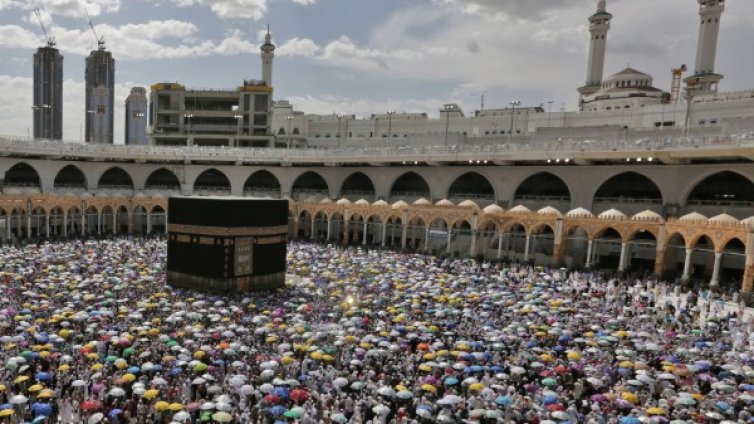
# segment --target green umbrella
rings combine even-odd
[[[134,354],[135,352],[134,348],[130,347],[128,348],[127,348],[123,351],[123,355],[125,356],[129,356]]]
[[[211,418],[211,413],[209,412],[204,412],[200,417],[200,421],[205,422],[210,420]]]
[[[197,372],[201,372],[206,370],[207,369],[207,365],[203,363],[199,363],[194,366],[194,371]]]
[[[301,415],[298,411],[294,410],[289,410],[282,415],[287,418],[298,419],[302,416]]]
[[[31,357],[35,354],[31,351],[28,350],[24,351],[21,354],[22,357],[27,358]]]
[[[118,357],[113,355],[110,355],[106,357],[106,361],[109,363],[113,363],[118,360]]]
[[[329,347],[325,347],[321,350],[327,354],[333,355],[337,353],[337,349],[334,347],[327,346]]]
[[[170,347],[172,347],[178,345],[178,342],[174,340],[170,340],[167,342],[167,346]]]
[[[548,386],[553,386],[557,384],[556,380],[552,378],[546,378],[542,380],[542,384]]]

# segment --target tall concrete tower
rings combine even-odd
[[[589,56],[587,70],[586,84],[578,89],[581,99],[599,90],[602,82],[603,76],[607,42],[607,34],[610,28],[610,23],[613,16],[606,11],[606,0],[599,0],[596,13],[589,17],[591,39],[590,40]]]
[[[114,120],[114,87],[115,61],[110,52],[105,49],[104,42],[100,42],[97,50],[92,51],[85,61],[85,79],[86,85],[85,102],[86,128],[85,126],[86,142],[113,144]]]
[[[264,44],[260,47],[261,51],[262,67],[262,79],[268,87],[272,87],[272,77],[273,63],[275,47],[271,41],[271,35],[268,26]]]
[[[147,122],[148,106],[146,94],[146,89],[143,87],[133,87],[125,102],[125,144],[130,145],[147,145],[148,141],[146,127],[147,129]]]
[[[725,7],[725,0],[698,0],[699,5],[700,27],[696,58],[695,73],[686,79],[687,88],[693,87],[697,94],[706,94],[718,92],[717,91],[719,81],[723,79],[723,75],[714,73],[717,45],[719,33],[720,19]]]
[[[53,139],[60,140],[62,136],[63,90],[63,57],[55,47],[53,42],[49,42],[47,46],[38,48],[34,56],[33,107],[33,138]]]

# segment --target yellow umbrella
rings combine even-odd
[[[639,399],[637,395],[629,392],[624,392],[620,395],[622,399],[634,404],[638,404],[639,403]]]
[[[331,355],[327,355],[327,354],[322,356],[322,359],[327,362],[331,362],[334,361],[335,358]]]
[[[0,410],[0,417],[5,417],[9,416],[14,415],[15,412],[11,409],[3,409],[5,410]]]
[[[28,389],[29,392],[36,392],[40,391],[45,388],[43,386],[39,384],[37,384],[30,386]]]
[[[169,410],[170,406],[170,404],[168,402],[164,401],[159,401],[154,404],[154,409],[158,411],[164,411]]]
[[[99,371],[103,369],[104,368],[103,364],[98,363],[93,365],[89,368],[93,371]]]
[[[421,371],[429,372],[432,371],[432,367],[430,365],[424,364],[420,364],[422,365],[419,365],[418,369]]]
[[[68,371],[70,369],[70,365],[66,364],[63,364],[58,367],[58,371]]]
[[[171,403],[168,408],[171,411],[175,411],[175,412],[183,410],[183,405],[179,403]]]
[[[281,358],[281,363],[284,365],[288,365],[296,361],[295,360],[293,357],[289,356],[285,356]]]
[[[583,357],[582,356],[579,352],[573,351],[569,351],[567,354],[567,358],[570,360],[577,361],[581,359]]]
[[[195,359],[199,359],[203,358],[206,354],[206,352],[205,352],[201,350],[194,352],[193,356]]]
[[[553,357],[551,355],[545,354],[543,354],[539,356],[539,359],[543,362],[551,362],[553,361]]]
[[[136,378],[134,374],[131,374],[130,373],[123,375],[121,378],[122,381],[126,383],[130,383],[134,381],[135,381]]]
[[[142,397],[148,400],[151,400],[156,398],[159,394],[159,390],[154,389],[150,389],[150,390],[145,391]]]
[[[43,389],[37,396],[37,398],[51,398],[53,395],[53,391],[49,389]]]
[[[664,409],[656,407],[652,407],[654,408],[648,408],[645,412],[649,415],[665,415],[666,413],[666,411]]]
[[[623,361],[619,363],[619,367],[628,368],[633,368],[633,363],[630,361]]]
[[[429,384],[425,384],[421,386],[421,389],[428,392],[435,393],[437,392],[437,388],[434,386]]]
[[[7,388],[6,387],[4,384],[0,384],[0,392],[2,392],[6,391]]]
[[[469,386],[469,390],[474,391],[479,391],[484,389],[485,387],[483,384],[479,383],[474,383],[470,385]]]

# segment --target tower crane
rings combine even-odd
[[[684,64],[677,68],[672,68],[672,77],[671,94],[670,103],[677,103],[680,99],[680,95],[681,83],[683,74],[687,71],[687,66]]]
[[[92,31],[97,41],[99,51],[100,50],[104,50],[105,48],[105,43],[104,36],[99,36],[96,31],[94,26],[91,20],[91,18],[85,8],[84,12],[85,12],[88,24]]]
[[[38,9],[34,9],[34,13],[38,20],[41,27],[43,31],[44,32],[48,47],[54,47],[56,43],[55,42],[55,38],[52,36],[50,36],[44,24],[41,14],[40,10],[37,8]]]

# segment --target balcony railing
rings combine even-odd
[[[242,147],[238,148],[203,146],[134,146],[99,144],[86,144],[0,136],[0,155],[11,156],[15,154],[70,158],[96,158],[105,157],[116,160],[157,161],[198,161],[266,163],[372,162],[437,161],[461,162],[483,158],[490,161],[539,160],[586,157],[598,160],[602,156],[615,159],[615,152],[622,152],[627,157],[663,152],[676,152],[676,157],[682,157],[684,152],[689,152],[691,156],[699,156],[698,151],[704,151],[708,157],[725,148],[729,151],[739,149],[748,151],[754,148],[754,139],[742,136],[731,136],[688,138],[672,138],[656,140],[622,141],[609,140],[595,141],[518,141],[480,145],[450,146],[400,146],[303,148],[299,149]]]

